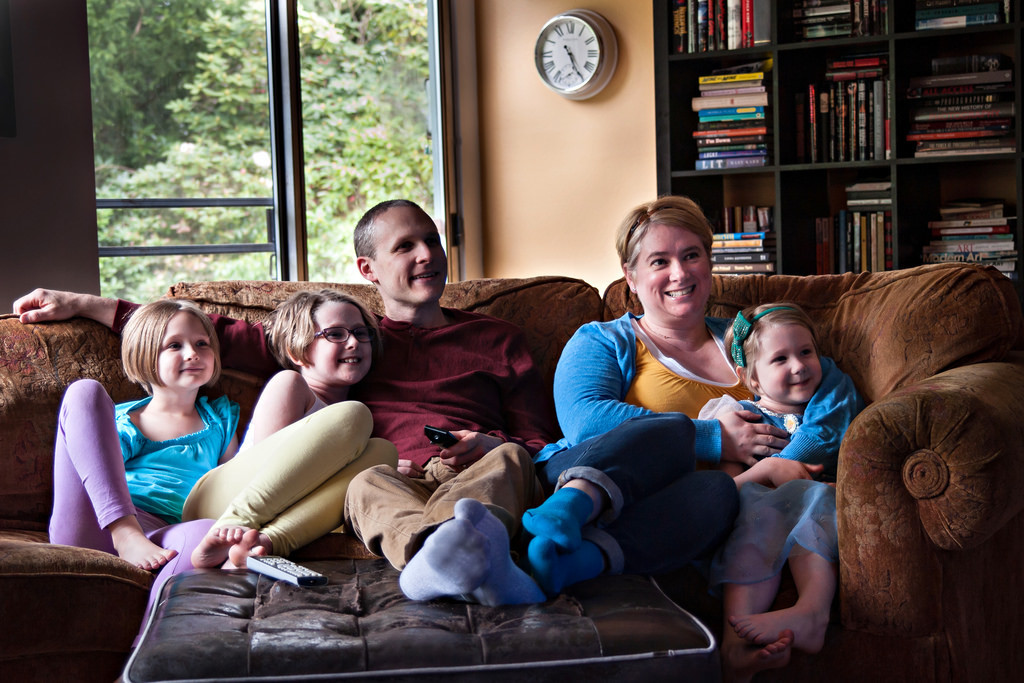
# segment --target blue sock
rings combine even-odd
[[[558,545],[550,539],[536,536],[529,544],[528,555],[534,578],[549,596],[557,596],[565,586],[598,576],[605,571],[605,561],[603,553],[597,545],[588,540],[582,541],[579,548],[570,552],[562,552]]]
[[[522,522],[524,527],[535,536],[551,540],[564,550],[573,550],[579,547],[582,540],[581,529],[588,522],[594,506],[591,497],[583,491],[570,487],[561,487],[538,507],[525,511]]]

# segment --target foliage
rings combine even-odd
[[[116,198],[235,197],[271,197],[272,188],[263,2],[259,0],[143,0],[90,0],[90,51],[93,67],[94,99],[107,98],[112,101],[94,105],[98,196]],[[428,152],[426,79],[428,68],[426,5],[420,0],[303,0],[299,14],[308,247],[311,280],[343,280],[355,277],[350,230],[365,208],[385,198],[403,196],[431,206],[432,161]],[[119,209],[98,211],[100,245],[108,246],[265,242],[267,224],[263,206],[241,209]],[[274,271],[266,253],[243,256],[188,256],[100,259],[103,291],[142,300],[159,294],[173,281],[184,279],[267,279]],[[180,68],[180,83],[151,92],[148,84],[166,83],[166,66]],[[148,56],[111,78],[113,65],[124,63],[123,52]],[[119,126],[131,122],[128,135]]]

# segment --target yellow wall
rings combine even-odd
[[[477,76],[479,98],[484,269],[486,277],[520,277],[559,274],[582,278],[600,289],[621,275],[613,244],[613,233],[619,221],[632,206],[657,196],[656,174],[652,3],[633,0],[592,0],[582,4],[574,0],[476,0]],[[616,30],[619,52],[618,67],[609,85],[598,95],[582,102],[565,99],[544,87],[533,65],[534,40],[544,23],[557,13],[582,6],[601,13]]]

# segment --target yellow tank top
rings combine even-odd
[[[677,374],[668,368],[652,354],[642,339],[637,336],[636,375],[626,397],[626,402],[658,412],[680,412],[695,420],[702,407],[709,401],[728,394],[738,400],[751,400],[754,395],[739,381],[732,385],[723,385],[686,377]]]

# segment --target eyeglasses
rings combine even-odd
[[[367,327],[358,327],[354,329],[350,329],[340,326],[337,326],[324,329],[315,333],[314,338],[322,337],[329,342],[338,344],[345,343],[351,335],[359,342],[370,342],[373,337],[373,333],[371,329]]]

